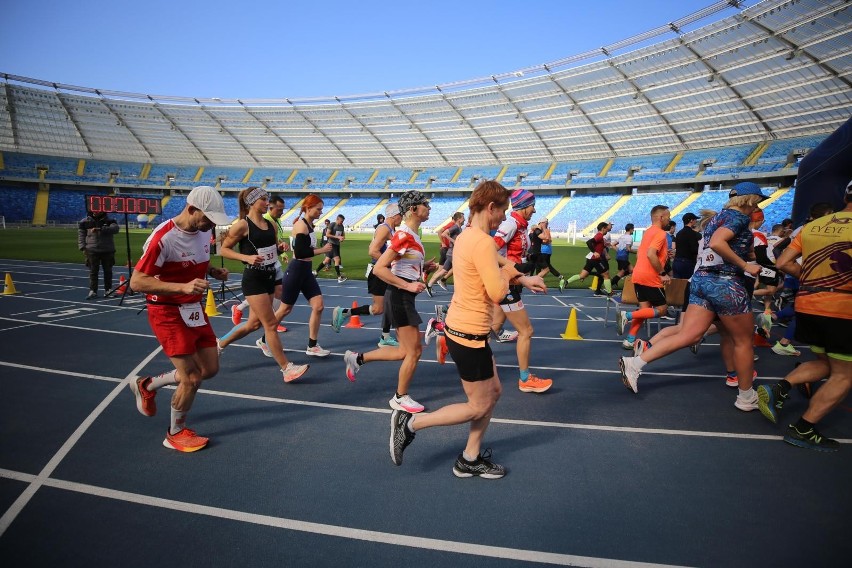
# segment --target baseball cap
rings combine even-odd
[[[385,218],[389,218],[394,216],[400,214],[399,207],[397,203],[389,202],[385,209]]]
[[[758,195],[767,200],[767,197],[761,190],[760,186],[752,182],[741,182],[733,187],[729,194],[729,197],[743,196],[748,195]]]
[[[225,212],[224,203],[220,194],[212,186],[200,186],[193,188],[187,197],[186,203],[198,209],[211,221],[216,225],[230,225],[230,219]]]
[[[682,216],[682,222],[685,226],[686,225],[691,222],[698,219],[698,216],[690,212],[688,212]]]

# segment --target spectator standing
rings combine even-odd
[[[90,214],[78,224],[78,248],[86,254],[86,264],[89,269],[89,292],[86,299],[92,299],[97,297],[98,280],[100,267],[103,266],[103,279],[105,296],[112,289],[113,279],[112,268],[115,263],[115,252],[114,235],[118,233],[120,229],[117,222],[113,219],[108,217],[106,212],[99,212]]]

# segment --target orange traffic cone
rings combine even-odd
[[[119,282],[119,287],[114,291],[118,294],[124,294],[126,291],[126,278],[123,274],[122,276],[121,274]]]
[[[356,314],[352,314],[348,323],[342,326],[348,328],[360,328],[364,326],[360,320],[360,316]],[[358,307],[357,301],[353,301],[352,306],[352,312]]]

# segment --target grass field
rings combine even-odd
[[[83,253],[77,249],[77,230],[73,228],[23,228],[0,231],[0,258],[57,262],[84,263]],[[369,261],[367,250],[372,234],[350,233],[342,246],[342,259],[346,276],[352,279],[363,280],[366,266]],[[567,276],[579,272],[585,262],[584,257],[588,250],[584,245],[573,246],[562,243],[555,243],[552,264]],[[133,264],[140,258],[142,247],[151,230],[133,229],[129,231],[130,259]],[[125,232],[122,228],[121,233],[115,236],[117,265],[127,264],[128,259]],[[437,235],[424,235],[423,240],[428,258],[439,256],[439,241]],[[242,272],[242,264],[227,259],[224,264],[231,272]],[[549,286],[557,286],[557,279],[549,274],[546,279]],[[332,271],[321,273],[320,277],[331,277],[336,274]],[[588,280],[585,284],[577,282],[573,287],[589,286]],[[314,267],[320,262],[316,258]],[[213,261],[219,263],[219,256]]]

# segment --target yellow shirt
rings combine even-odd
[[[843,319],[852,319],[852,212],[839,212],[819,218],[805,225],[789,246],[802,254],[802,269],[800,277],[800,291],[796,298],[795,308],[797,312]],[[841,290],[836,293],[828,289]]]
[[[499,267],[496,248],[493,238],[479,228],[471,226],[462,231],[455,241],[453,260],[454,292],[446,319],[446,324],[453,330],[474,335],[484,335],[489,333],[492,320],[493,305],[503,299],[508,292],[510,279],[521,275],[513,266]],[[453,342],[472,347],[482,347],[484,343],[453,337]]]

